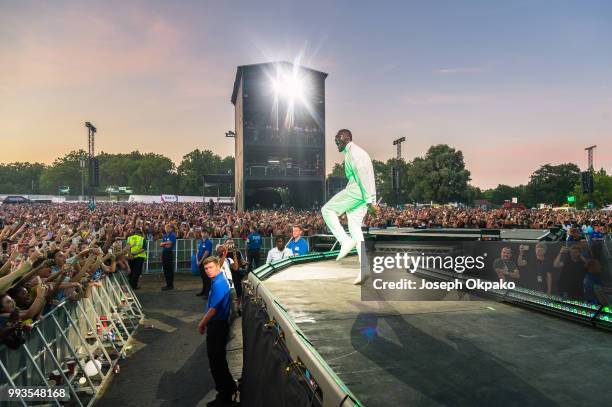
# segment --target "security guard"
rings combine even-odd
[[[129,280],[130,286],[134,289],[138,289],[138,282],[143,270],[143,266],[147,257],[145,244],[144,231],[140,228],[135,228],[127,239],[127,243],[131,245],[130,252],[130,257],[128,262],[130,270]]]
[[[176,236],[174,230],[174,225],[168,222],[165,226],[165,233],[162,238],[162,241],[159,246],[162,247],[162,265],[166,282],[166,286],[162,287],[162,291],[173,290],[174,274],[174,266],[176,246]]]
[[[210,406],[227,406],[232,405],[232,397],[238,389],[229,369],[226,354],[226,345],[228,340],[231,296],[229,283],[220,267],[225,261],[228,249],[223,246],[221,260],[211,255],[203,261],[205,270],[212,282],[205,315],[198,324],[198,331],[202,334],[206,333],[206,343],[210,369],[214,380],[217,393],[215,400],[206,405]]]
[[[255,226],[251,225],[250,228],[250,233],[248,234],[246,242],[247,246],[247,267],[249,273],[260,266],[260,254],[262,242],[262,238]]]
[[[302,237],[303,231],[301,225],[294,225],[292,229],[292,239],[288,242],[286,247],[292,251],[292,255],[296,255],[299,256],[308,254],[309,250],[309,246],[307,241]]]

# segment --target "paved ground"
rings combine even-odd
[[[455,301],[360,301],[360,287],[351,284],[357,273],[356,258],[348,258],[340,264],[330,261],[293,266],[263,282],[278,299],[333,370],[366,406],[478,406],[574,406],[608,404],[612,397],[609,381],[612,376],[612,335],[592,328],[517,307],[490,301],[459,302]]]
[[[167,292],[160,292],[163,278],[161,274],[150,274],[142,277],[141,289],[136,291],[144,309],[146,320],[136,334],[133,348],[129,353],[129,357],[121,363],[121,371],[114,378],[96,405],[104,407],[129,406],[174,406],[179,407],[202,406],[215,397],[214,384],[209,370],[204,339],[197,331],[197,324],[203,314],[204,299],[195,296],[201,286],[201,280],[188,274],[176,274],[175,290]],[[235,379],[240,376],[242,367],[242,335],[240,329],[241,321],[234,322],[234,337],[228,345],[228,360]]]

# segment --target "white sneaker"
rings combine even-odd
[[[363,281],[362,280],[361,275],[361,271],[357,276],[353,283],[355,285],[361,285]]]
[[[341,248],[338,255],[336,259],[337,262],[345,257],[346,257],[351,250],[356,247],[357,242],[352,239],[350,239],[341,244]]]

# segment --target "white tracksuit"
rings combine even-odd
[[[376,190],[374,172],[371,159],[367,152],[351,141],[344,149],[344,165],[348,183],[344,189],[330,199],[322,208],[322,215],[328,227],[332,233],[341,244],[351,238],[356,241],[359,258],[361,259],[361,243],[364,239],[361,227],[363,219],[367,212],[367,204],[376,204]],[[350,236],[345,232],[338,218],[344,213],[347,215],[348,225]]]

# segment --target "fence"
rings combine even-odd
[[[122,272],[116,272],[101,280],[102,285],[91,290],[92,296],[76,302],[65,300],[40,320],[34,323],[23,345],[15,351],[0,344],[0,394],[5,394],[10,389],[26,386],[38,386],[64,388],[68,397],[60,397],[59,392],[49,399],[47,405],[59,405],[91,406],[94,402],[97,394],[110,376],[119,369],[118,362],[125,357],[125,353],[130,347],[129,343],[143,316],[142,307]],[[16,398],[12,404],[30,405],[24,398]]]
[[[175,270],[178,272],[189,272],[191,269],[191,254],[197,250],[197,244],[198,240],[194,239],[178,239],[176,244],[175,263]],[[147,240],[147,260],[145,264],[145,273],[150,272],[161,272],[162,269],[160,240]],[[263,237],[260,252],[261,263],[265,262],[268,251],[274,247],[274,237]],[[234,241],[237,248],[241,251],[243,255],[246,255],[246,242],[239,238],[235,238]],[[213,250],[217,244],[224,243],[226,239],[222,238],[211,238],[213,245]],[[313,248],[312,241],[312,236],[304,237],[308,242],[311,249]]]

